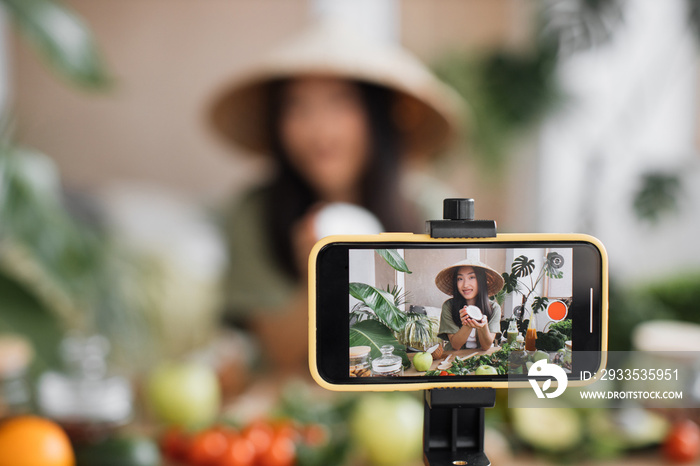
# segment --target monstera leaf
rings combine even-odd
[[[406,314],[395,306],[394,296],[390,293],[376,288],[366,284],[353,282],[349,284],[349,292],[351,296],[360,301],[368,308],[374,312],[377,317],[387,327],[393,331],[398,333],[402,331],[406,323]]]
[[[408,367],[410,362],[406,354],[406,347],[400,343],[395,337],[392,331],[379,321],[373,320],[366,320],[356,324],[350,328],[349,337],[349,342],[350,346],[369,346],[371,349],[371,356],[373,359],[381,356],[381,346],[390,345],[394,347],[393,353],[402,358],[404,367]]]
[[[511,270],[513,276],[520,278],[528,276],[532,273],[535,268],[535,263],[533,259],[529,259],[526,255],[521,255],[516,258],[513,262]]]
[[[544,297],[535,297],[533,301],[532,308],[535,313],[539,313],[541,311],[545,309],[549,302],[548,298]]]
[[[505,272],[501,274],[504,280],[504,287],[501,291],[505,294],[511,293],[518,290],[519,286],[518,277],[514,274],[509,274]]]
[[[391,267],[400,272],[412,273],[409,269],[404,259],[398,252],[396,249],[380,249],[375,252],[382,257]]]

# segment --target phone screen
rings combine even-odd
[[[332,243],[323,248],[317,256],[316,295],[316,360],[318,373],[331,384],[385,384],[435,382],[444,377],[456,377],[452,381],[503,381],[524,379],[531,364],[542,359],[561,366],[573,380],[583,371],[597,368],[589,356],[577,358],[577,354],[601,351],[603,311],[603,260],[600,249],[589,243],[574,241],[501,241],[470,243],[453,242]]]

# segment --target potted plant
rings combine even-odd
[[[427,315],[414,312],[405,312],[398,308],[406,302],[408,295],[399,286],[389,287],[383,290],[367,284],[354,282],[349,284],[349,295],[360,301],[351,309],[350,346],[369,346],[371,350],[371,358],[380,356],[380,348],[384,345],[394,345],[394,354],[401,356],[406,367],[410,364],[406,352],[408,346],[424,351],[435,343],[438,323]],[[411,273],[403,259],[396,250],[387,249],[376,251],[391,267],[400,272]]]

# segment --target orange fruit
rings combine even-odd
[[[74,454],[68,437],[62,428],[53,422],[36,416],[20,416],[8,420],[0,425],[0,466],[75,466]]]

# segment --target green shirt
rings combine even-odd
[[[281,308],[300,286],[299,282],[285,273],[274,254],[264,216],[266,206],[265,201],[270,191],[264,187],[247,192],[236,206],[227,213],[224,224],[230,263],[225,278],[225,302],[229,316],[245,317],[262,308],[274,309]]]
[[[229,266],[224,278],[225,292],[225,305],[228,316],[234,320],[245,319],[253,313],[263,309],[284,311],[284,305],[301,287],[303,283],[286,273],[272,250],[271,238],[265,219],[265,212],[268,207],[266,202],[271,190],[269,186],[262,186],[246,191],[238,201],[223,212],[222,226],[225,234],[229,257]],[[440,218],[436,212],[427,213],[427,204],[436,209],[443,204],[432,199],[424,199],[426,205],[415,199],[416,186],[428,185],[412,178],[410,186],[412,196],[408,201],[422,218]],[[432,183],[429,188],[434,188],[434,179]]]
[[[447,335],[457,333],[461,327],[455,323],[452,317],[452,305],[453,297],[443,302],[438,336],[447,341],[445,348],[447,350],[454,350]],[[494,301],[490,301],[492,312],[492,314],[488,321],[488,327],[491,333],[495,333],[500,332],[501,308],[499,304]],[[478,333],[476,334],[477,346],[479,346]]]

